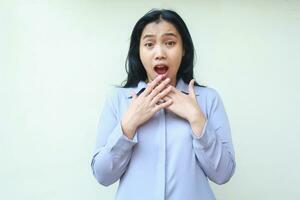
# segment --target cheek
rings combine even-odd
[[[144,63],[145,57],[144,59],[145,55],[144,57],[144,53],[140,48],[139,52],[139,56],[142,63]]]
[[[182,60],[182,55],[181,51],[174,53],[173,59],[174,57],[173,61],[174,71],[178,71],[180,65]]]
[[[140,58],[144,68],[145,69],[147,74],[149,75],[149,73],[151,73],[152,66],[151,65],[151,61],[150,61],[148,56],[146,54],[140,53]]]
[[[142,50],[140,50],[140,59],[142,63],[144,66],[145,68],[149,63],[149,53],[146,52]]]

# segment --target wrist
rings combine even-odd
[[[195,112],[197,113],[193,113],[189,115],[187,116],[189,116],[187,120],[188,120],[190,124],[194,124],[198,123],[202,121],[204,121],[203,125],[205,123],[206,119],[204,115],[203,116],[202,112]]]
[[[193,115],[193,117],[189,118],[189,122],[193,132],[196,136],[201,137],[202,135],[203,129],[206,122],[206,117],[205,119],[204,115]]]
[[[205,125],[206,121],[205,117],[204,119],[196,119],[192,121],[189,121],[190,125],[193,127],[201,127],[201,128]]]
[[[124,135],[126,135],[129,139],[133,139],[134,136],[137,128],[136,127],[135,125],[129,122],[127,122],[124,120],[122,120],[121,123],[121,127]]]

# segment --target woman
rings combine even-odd
[[[91,164],[94,175],[99,183],[106,186],[120,180],[116,199],[121,200],[158,200],[162,199],[173,200],[206,200],[215,199],[207,179],[219,184],[224,184],[230,179],[235,170],[235,164],[234,151],[231,139],[229,123],[220,97],[215,90],[198,85],[193,78],[194,49],[191,37],[185,24],[181,18],[176,12],[169,10],[151,10],[142,17],[136,24],[132,32],[129,51],[127,59],[127,69],[128,75],[125,85],[121,88],[117,88],[113,94],[107,99],[99,122],[96,148]]]

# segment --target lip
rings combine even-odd
[[[160,68],[164,67],[168,67],[169,68],[167,64],[161,63],[157,64],[156,65],[155,63],[154,68],[156,67]]]

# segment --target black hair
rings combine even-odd
[[[141,18],[138,20],[133,29],[130,40],[130,45],[126,61],[125,67],[127,74],[127,80],[125,80],[124,88],[133,87],[137,86],[140,80],[145,81],[147,80],[147,74],[145,69],[140,59],[139,47],[140,43],[140,39],[143,31],[146,25],[152,22],[159,22],[160,20],[164,20],[170,23],[175,26],[181,37],[184,51],[185,52],[178,70],[176,79],[177,81],[181,78],[184,82],[188,84],[193,78],[194,56],[195,51],[191,36],[186,25],[182,19],[175,11],[163,9],[159,10],[157,9],[153,9],[148,12]],[[199,85],[195,80],[195,85],[201,86]]]

